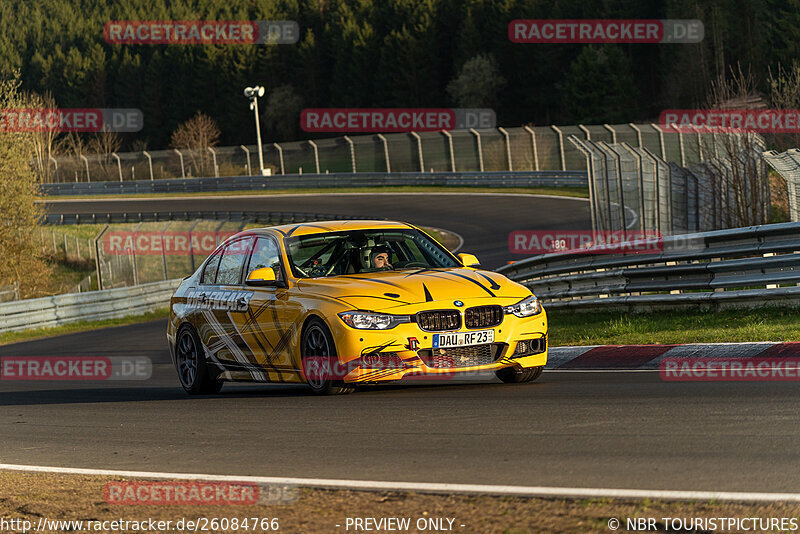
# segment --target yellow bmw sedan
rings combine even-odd
[[[421,229],[406,223],[364,220],[303,223],[243,231],[223,242],[192,275],[183,280],[172,298],[167,336],[173,362],[182,386],[189,394],[218,393],[224,381],[305,383],[317,394],[350,393],[357,385],[416,379],[447,379],[494,372],[502,382],[529,382],[539,377],[547,360],[547,317],[538,299],[525,287],[497,273],[481,269],[476,258],[468,253],[455,256]]]

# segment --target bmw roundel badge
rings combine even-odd
[[[465,304],[461,301],[459,300],[457,300],[453,302],[456,307],[461,307]]]

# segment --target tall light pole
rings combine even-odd
[[[253,86],[244,89],[244,96],[250,100],[250,107],[254,112],[258,149],[260,171],[262,176],[268,175],[264,167],[263,156],[263,152],[260,129],[260,122],[257,103],[258,97],[263,97],[265,90],[263,86]]]

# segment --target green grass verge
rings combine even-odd
[[[450,187],[446,186],[377,186],[375,187],[326,188],[313,188],[213,192],[179,193],[159,193],[92,195],[56,195],[48,197],[42,197],[43,201],[64,199],[107,198],[158,198],[167,197],[242,196],[265,195],[329,193],[354,193],[397,192],[456,192],[533,194],[563,196],[581,198],[588,198],[588,189],[581,187],[549,187],[515,188]]]
[[[0,333],[0,345],[11,343],[55,336],[72,333],[94,330],[107,327],[121,326],[131,324],[166,318],[169,313],[168,306],[154,311],[143,314],[114,319],[110,319],[95,321],[83,321],[55,327],[35,329],[15,332]]]
[[[675,311],[643,313],[610,312],[594,313],[555,310],[548,312],[551,346],[575,345],[705,343],[720,342],[795,341],[800,341],[800,310],[788,308],[761,308],[750,310],[730,310],[713,312]]]

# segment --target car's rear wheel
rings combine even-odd
[[[323,321],[317,318],[313,318],[308,321],[303,331],[301,342],[301,355],[304,371],[308,385],[315,394],[324,395],[344,394],[352,392],[355,388],[347,385],[342,381],[336,379],[338,358],[334,341],[329,330]]]
[[[176,366],[180,382],[186,392],[193,395],[202,394],[212,394],[220,391],[223,383],[214,375],[210,372],[206,362],[199,337],[192,326],[185,325],[178,333],[176,347]]]
[[[543,371],[543,366],[524,369],[511,366],[499,370],[495,373],[498,378],[505,383],[523,383],[533,381],[540,377]]]

